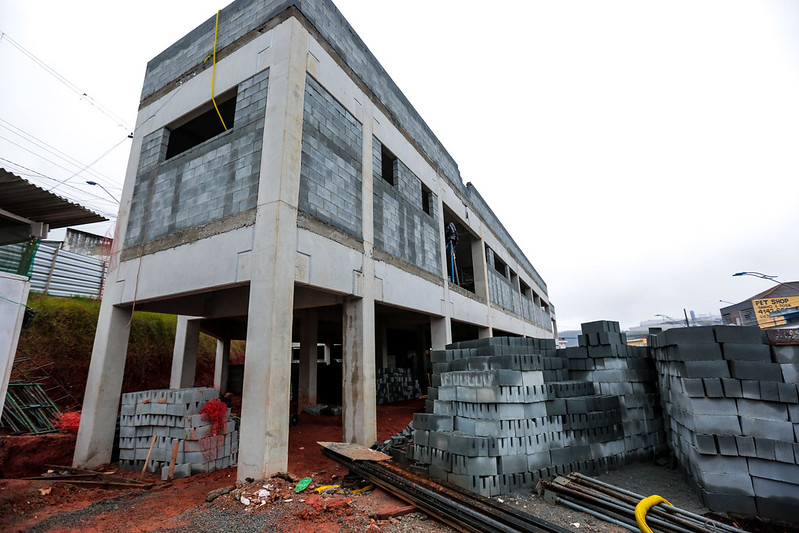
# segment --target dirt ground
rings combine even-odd
[[[341,417],[312,417],[301,413],[299,425],[290,428],[289,472],[286,476],[236,485],[234,468],[177,480],[165,487],[157,476],[146,473],[146,479],[158,484],[151,490],[119,490],[91,489],[50,481],[18,479],[43,473],[43,464],[70,464],[74,445],[74,435],[0,437],[0,511],[0,531],[116,532],[132,533],[150,531],[194,532],[199,531],[241,532],[270,530],[277,532],[403,532],[407,531],[450,532],[455,530],[418,511],[411,512],[406,503],[380,489],[364,494],[353,494],[343,487],[316,495],[312,488],[332,484],[345,484],[346,469],[323,456],[316,441],[339,441],[341,436]],[[699,513],[706,513],[680,473],[663,467],[642,463],[598,476],[605,481],[642,494],[659,494],[678,506]],[[555,523],[568,530],[604,533],[619,533],[625,530],[585,514],[547,503],[530,489],[498,498],[505,503]],[[382,441],[404,429],[411,420],[413,413],[423,410],[423,401],[413,400],[378,407],[378,439]],[[293,491],[296,481],[307,476],[313,479],[312,487],[299,494]],[[114,463],[101,471],[136,479],[139,473],[118,470]],[[210,491],[227,488],[232,490],[209,502],[205,500]]]

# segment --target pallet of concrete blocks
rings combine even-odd
[[[122,400],[120,423],[120,468],[131,470],[142,470],[149,455],[146,470],[152,473],[159,473],[166,479],[174,448],[177,442],[177,452],[173,477],[178,478],[198,473],[206,473],[236,465],[238,452],[238,432],[228,410],[225,422],[216,425],[200,413],[207,401],[218,398],[218,390],[211,388],[187,388],[143,391],[124,394]]]
[[[419,397],[421,395],[421,391],[418,380],[414,379],[412,373],[411,369],[399,368],[394,369],[378,369],[376,379],[377,403],[381,404],[412,399]]]

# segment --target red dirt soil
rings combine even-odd
[[[155,531],[180,526],[179,517],[186,511],[203,506],[208,491],[232,485],[237,481],[235,467],[211,473],[175,480],[170,487],[156,487],[148,491],[90,489],[50,481],[10,479],[0,479],[0,531],[24,531],[49,518],[87,507],[92,503],[112,499],[107,512],[94,513],[70,527],[60,526],[50,530],[67,531]],[[299,425],[290,428],[289,443],[289,471],[296,479],[311,477],[315,486],[340,482],[348,470],[323,456],[316,441],[341,441],[341,417],[311,416],[303,413],[299,417]],[[0,478],[15,478],[38,475],[44,472],[44,464],[70,465],[75,443],[75,434],[51,434],[38,436],[0,436]],[[359,508],[365,505],[369,510],[358,509],[358,526],[353,515],[352,501],[342,495],[329,502],[317,496],[306,498],[304,507],[297,509],[305,513],[304,526],[298,530],[320,531],[344,531],[339,520],[352,520],[353,531],[366,530],[362,517],[371,515],[370,497],[380,509],[401,507],[407,504],[377,489],[367,497],[357,497]],[[412,419],[413,412],[423,412],[424,400],[412,400],[378,407],[378,441],[382,441],[404,429]],[[115,464],[98,470],[130,478],[138,478],[139,472],[119,471]],[[145,474],[145,480],[160,484],[160,476]],[[241,503],[235,502],[239,509],[243,507]]]

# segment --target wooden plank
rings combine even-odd
[[[377,462],[391,460],[390,456],[378,451],[367,448],[357,444],[351,443],[323,442],[316,442],[321,446],[354,461],[368,461]]]

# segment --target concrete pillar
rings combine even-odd
[[[451,322],[450,317],[430,317],[431,343],[432,350],[443,350],[447,345],[452,343]]]
[[[170,381],[170,388],[175,389],[193,387],[195,380],[200,331],[200,321],[183,315],[178,315],[177,320]]]
[[[343,410],[343,441],[370,446],[376,441],[376,381],[374,347],[374,299],[358,298],[350,298],[344,303],[343,347],[343,364],[342,368],[343,384],[342,396]]]
[[[384,326],[380,326],[377,333],[379,336],[380,343],[379,341],[379,359],[381,363],[380,368],[387,369],[389,365],[388,352],[388,347],[387,328]]]
[[[473,271],[476,295],[489,301],[489,296],[488,279],[485,246],[484,240],[480,239],[473,239],[471,245]]]
[[[273,47],[275,60],[271,65],[266,109],[257,206],[252,249],[247,260],[250,282],[247,333],[247,353],[245,357],[239,459],[237,477],[242,481],[246,478],[263,479],[288,468],[289,409],[291,373],[291,356],[295,263],[297,240],[297,212],[301,158],[304,92],[306,75],[308,33],[294,18],[277,27]]]
[[[2,413],[19,338],[26,308],[26,304],[30,288],[30,282],[27,277],[8,273],[0,272],[0,293],[3,297],[0,301],[0,369],[2,382],[0,384],[0,414]]]
[[[132,309],[128,307],[122,308],[114,306],[112,302],[116,299],[110,292],[116,292],[117,287],[108,286],[100,310],[82,409],[81,420],[76,442],[72,467],[89,469],[110,463],[111,459],[117,415],[120,403],[121,390],[132,315]]]
[[[229,359],[230,355],[231,340],[228,338],[217,340],[214,374],[214,388],[218,390],[219,394],[223,395],[227,393]]]
[[[302,411],[304,407],[317,404],[317,378],[318,356],[317,352],[318,334],[318,311],[314,309],[306,309],[300,315],[300,356],[298,397],[298,411]]]
[[[489,338],[493,336],[493,332],[491,327],[490,326],[488,327],[478,327],[478,338],[482,339],[485,338]]]
[[[361,273],[354,272],[354,296],[345,300],[343,312],[342,375],[343,441],[369,446],[377,439],[376,422],[375,305],[375,286],[373,252],[374,240],[373,205],[372,144],[373,129],[372,106],[370,99],[364,99],[362,110],[362,227],[364,250]]]

